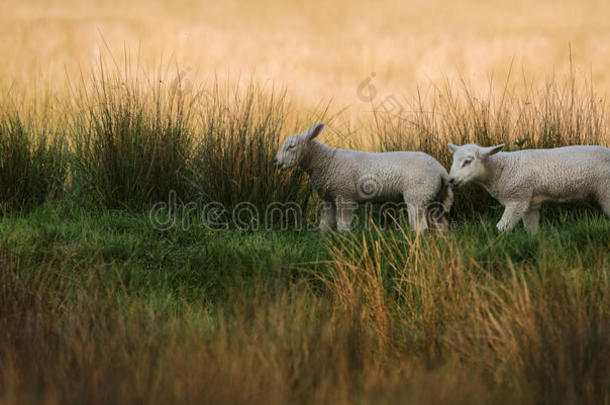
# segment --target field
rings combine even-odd
[[[288,2],[272,1],[200,3],[185,0],[156,2],[10,1],[0,2],[0,193],[0,403],[404,403],[610,404],[610,222],[595,206],[544,206],[540,231],[532,236],[522,228],[502,235],[494,229],[503,208],[476,185],[458,190],[449,232],[417,235],[393,222],[376,207],[361,208],[352,233],[316,232],[320,202],[300,170],[277,172],[270,162],[283,139],[319,120],[330,124],[319,140],[332,146],[381,151],[410,149],[427,151],[448,168],[452,160],[446,142],[505,143],[509,150],[579,144],[610,145],[610,111],[605,94],[610,85],[609,4],[603,1],[481,2],[414,1],[410,2]]]

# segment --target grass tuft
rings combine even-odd
[[[0,112],[0,211],[4,213],[16,211],[21,212],[26,212],[50,198],[58,197],[63,191],[66,173],[66,153],[65,142],[58,136],[52,133],[47,128],[36,128],[36,117],[23,118],[20,112],[9,109]]]
[[[293,122],[294,118],[285,92],[272,89],[267,90],[251,83],[243,89],[228,90],[224,91],[217,84],[202,102],[199,114],[200,118],[192,168],[193,181],[200,191],[200,200],[204,202],[218,202],[230,210],[239,203],[248,202],[258,213],[263,213],[272,202],[283,203],[295,201],[306,207],[308,196],[305,174],[298,170],[280,172],[273,166],[272,161],[286,135],[298,132]]]
[[[182,199],[188,198],[191,189],[187,177],[193,143],[192,129],[189,125],[193,101],[191,93],[183,93],[179,80],[173,83],[161,75],[154,83],[143,83],[128,72],[122,73],[117,69],[108,73],[101,63],[98,73],[93,73],[90,87],[85,84],[79,90],[78,97],[84,108],[73,116],[72,135],[73,152],[72,183],[76,195],[84,202],[98,207],[142,210],[159,201],[166,201],[171,191]]]

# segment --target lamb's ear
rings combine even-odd
[[[503,149],[505,145],[501,144],[499,145],[485,148],[481,148],[480,153],[481,158],[487,158],[499,152]]]
[[[312,125],[305,134],[305,136],[307,140],[311,140],[315,138],[321,133],[325,126],[325,124],[323,123],[317,123],[313,125]]]
[[[455,153],[457,151],[458,147],[458,146],[451,143],[448,143],[448,147],[452,153]]]

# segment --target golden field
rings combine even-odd
[[[117,60],[123,60],[124,52],[143,69],[153,72],[161,66],[175,68],[192,82],[206,82],[216,77],[245,78],[286,87],[290,95],[300,102],[314,106],[331,101],[336,108],[348,107],[347,116],[371,105],[357,96],[357,87],[372,73],[377,94],[372,103],[378,103],[387,95],[414,96],[418,87],[426,89],[447,79],[451,82],[460,77],[476,90],[486,90],[492,77],[497,86],[502,87],[512,66],[512,82],[538,85],[551,76],[561,80],[569,76],[571,68],[577,78],[589,77],[598,92],[604,93],[610,86],[610,3],[604,0],[572,1],[485,1],[469,0],[461,2],[426,0],[370,2],[356,1],[225,1],[221,2],[169,1],[28,1],[3,0],[0,4],[0,76],[4,86],[26,85],[30,88],[64,90],[65,84],[98,63],[101,54],[112,53]]]

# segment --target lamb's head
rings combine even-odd
[[[449,174],[450,184],[457,187],[475,181],[483,181],[489,176],[488,161],[489,157],[499,152],[504,148],[504,144],[490,147],[481,147],[475,144],[468,144],[459,146],[449,143],[448,146],[453,154],[453,163]]]
[[[289,137],[284,143],[274,158],[273,163],[280,169],[285,169],[300,164],[305,157],[309,155],[310,150],[312,146],[312,142],[321,132],[326,124],[318,123],[311,126],[306,132]]]

